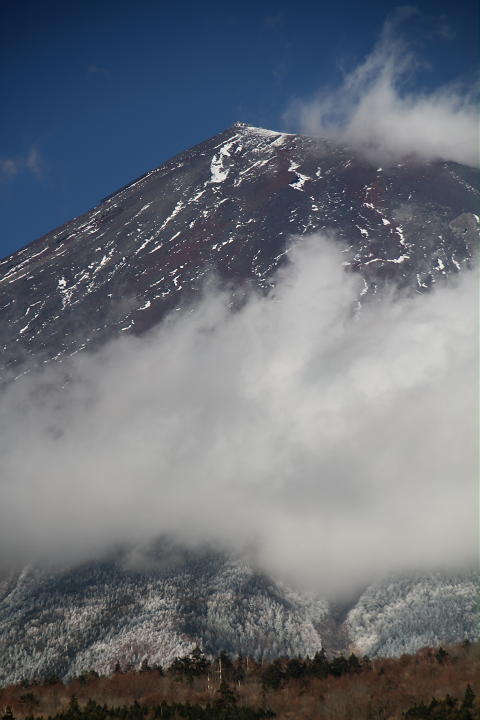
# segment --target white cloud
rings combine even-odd
[[[304,133],[325,137],[353,146],[373,162],[392,162],[410,155],[429,160],[442,159],[474,166],[479,164],[478,98],[474,89],[466,90],[459,85],[446,85],[429,92],[409,91],[405,89],[422,64],[419,58],[401,37],[400,26],[412,13],[411,8],[403,8],[387,20],[379,40],[367,58],[343,78],[343,82],[338,87],[322,89],[311,98],[294,100],[284,114],[284,121]]]
[[[475,556],[476,407],[475,278],[467,272],[460,281],[414,298],[393,296],[367,303],[359,314],[351,312],[360,289],[357,277],[341,270],[342,255],[324,236],[315,236],[291,249],[291,263],[276,276],[276,289],[268,298],[253,293],[241,309],[229,312],[227,296],[210,288],[200,306],[163,324],[148,337],[119,339],[96,354],[76,356],[70,364],[32,373],[5,389],[0,405],[0,542],[3,557],[23,561],[35,557],[73,560],[91,556],[119,543],[145,544],[161,534],[189,544],[214,543],[236,552],[248,548],[263,569],[290,580],[307,582],[322,591],[339,590],[387,571],[464,565]]]

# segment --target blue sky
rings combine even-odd
[[[286,129],[285,112],[295,98],[306,99],[325,87],[334,87],[373,50],[386,20],[399,4],[376,0],[323,3],[189,3],[101,1],[65,2],[3,0],[0,6],[0,95],[1,99],[0,206],[2,221],[0,256],[4,256],[91,207],[104,196],[182,150],[218,132],[239,120],[275,129]],[[444,1],[415,3],[416,11],[399,31],[407,37],[422,65],[407,79],[411,90],[429,92],[454,80],[473,85],[478,53],[476,0]]]

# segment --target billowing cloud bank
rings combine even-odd
[[[0,545],[3,559],[22,561],[35,557],[74,560],[90,557],[120,542],[144,543],[163,533],[188,544],[213,543],[237,551],[248,548],[264,569],[292,580],[307,580],[321,590],[337,590],[389,570],[462,566],[472,560],[475,550],[476,407],[475,282],[472,272],[424,296],[386,298],[365,303],[360,313],[353,312],[362,282],[342,269],[340,251],[323,236],[315,236],[292,247],[289,264],[276,277],[276,289],[268,298],[252,294],[242,309],[232,314],[225,296],[212,288],[194,311],[165,323],[147,339],[122,338],[95,355],[75,356],[69,369],[73,379],[61,390],[65,368],[56,366],[17,381],[4,392],[0,404]]]
[[[373,162],[389,163],[412,155],[427,160],[443,159],[477,167],[480,161],[478,96],[474,89],[468,90],[459,85],[442,86],[430,92],[408,91],[404,88],[421,63],[401,35],[401,24],[413,10],[404,7],[387,21],[377,44],[365,60],[345,76],[340,86],[321,90],[311,98],[293,100],[284,115],[285,123],[301,132],[324,137],[353,146]]]

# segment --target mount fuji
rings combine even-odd
[[[7,388],[35,368],[61,363],[78,354],[93,352],[119,336],[145,336],[174,313],[195,307],[210,276],[225,289],[234,310],[252,289],[267,296],[274,285],[276,273],[286,264],[291,247],[314,233],[328,233],[344,255],[344,270],[362,278],[359,307],[392,286],[406,293],[426,295],[435,287],[473,267],[480,229],[478,179],[475,169],[445,161],[424,162],[414,156],[392,165],[373,165],[349,147],[341,147],[321,139],[266,130],[239,123],[153,169],[101,201],[97,206],[0,261],[1,380]],[[426,646],[478,637],[478,573],[447,574],[435,571],[411,577],[390,576],[361,588],[342,602],[299,589],[261,571],[244,558],[215,550],[176,547],[167,540],[154,548],[150,567],[132,567],[128,549],[116,550],[107,557],[66,566],[44,567],[34,562],[20,567],[0,566],[0,682],[4,684],[56,676],[68,678],[93,669],[106,674],[117,665],[139,667],[144,660],[165,664],[199,646],[207,653],[229,652],[260,657],[313,654],[323,646],[330,653],[351,649],[367,655],[399,655]]]

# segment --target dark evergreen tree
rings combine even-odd
[[[284,680],[285,675],[282,669],[280,661],[276,660],[267,666],[267,668],[263,671],[262,676],[262,684],[265,689],[271,689],[276,690],[280,687]]]
[[[194,676],[203,675],[207,673],[210,667],[210,663],[200,649],[197,646],[192,652],[190,656],[180,658],[176,658],[170,667],[168,672],[180,677],[185,677],[191,680]]]
[[[236,694],[229,686],[224,680],[221,684],[217,692],[217,696],[215,700],[215,707],[220,708],[230,709],[236,707],[238,698]]]
[[[435,656],[436,659],[439,664],[443,664],[448,657],[448,654],[441,646],[436,653]]]
[[[352,653],[349,657],[347,663],[348,661],[348,672],[352,674],[358,673],[361,672],[362,668],[360,661],[354,653]]]
[[[190,658],[191,658],[191,663],[194,669],[194,674],[198,675],[202,675],[207,673],[210,666],[210,663],[204,654],[198,646],[192,651]]]
[[[347,659],[343,656],[340,656],[333,658],[329,665],[329,673],[337,677],[338,677],[349,672],[349,663]]]
[[[369,671],[372,670],[372,663],[368,655],[364,655],[361,662],[362,668]]]
[[[297,680],[305,677],[306,671],[306,663],[298,658],[291,658],[287,663],[285,671],[286,678],[291,678]]]
[[[323,678],[327,676],[329,672],[329,664],[326,655],[325,651],[322,647],[321,651],[316,653],[310,665],[310,671],[312,675],[319,678]]]
[[[470,684],[468,684],[464,694],[464,698],[462,704],[462,709],[467,709],[469,710],[474,708],[475,694]]]

